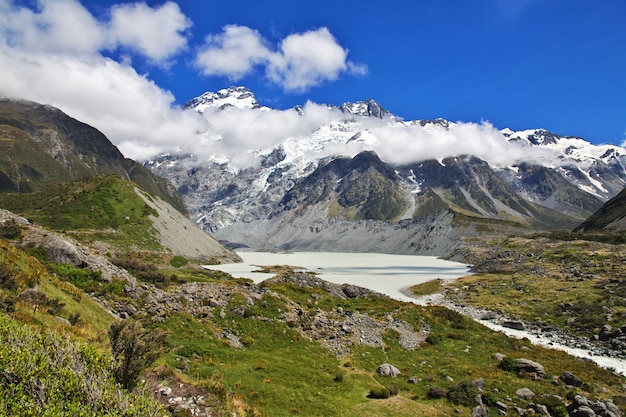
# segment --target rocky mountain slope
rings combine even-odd
[[[177,193],[166,180],[155,175],[136,162],[125,158],[117,148],[98,130],[70,117],[57,108],[28,101],[8,99],[0,99],[0,144],[2,151],[0,155],[0,192],[12,192],[25,193],[42,190],[53,184],[93,175],[112,174],[133,181],[146,191],[163,199],[181,211],[185,211],[184,205]]]
[[[626,188],[617,195],[608,201],[591,216],[575,229],[575,231],[582,231],[605,230],[620,232],[626,231]]]
[[[444,254],[457,245],[460,233],[455,216],[462,215],[466,226],[474,220],[538,229],[572,229],[626,185],[626,150],[620,147],[593,145],[580,138],[559,136],[540,129],[522,131],[498,130],[488,125],[449,122],[444,119],[404,121],[394,116],[373,100],[336,106],[307,105],[282,112],[259,105],[252,92],[242,87],[232,87],[215,93],[207,93],[189,102],[185,108],[202,113],[212,123],[212,128],[203,134],[206,152],[201,155],[167,154],[146,163],[154,172],[173,181],[188,207],[191,218],[204,229],[230,244],[272,249],[382,250],[386,252]],[[243,137],[254,140],[242,157],[228,152],[229,141],[242,139],[218,122],[246,116]],[[276,123],[268,127],[260,122],[267,114],[270,120],[284,122],[284,134]],[[440,231],[435,237],[426,225],[433,217],[443,222],[432,225]],[[307,128],[291,129],[299,121]]]

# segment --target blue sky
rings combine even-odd
[[[113,138],[134,135],[152,125],[165,137],[177,129],[176,107],[198,95],[237,84],[252,88],[261,104],[282,109],[307,102],[335,104],[372,98],[396,115],[406,119],[430,119],[440,117],[455,121],[475,122],[488,121],[496,127],[520,130],[541,127],[562,135],[577,135],[595,143],[624,144],[626,133],[626,1],[531,0],[317,1],[234,1],[191,0],[134,2],[58,0],[24,1],[0,0],[0,95],[22,97],[59,106],[68,113],[98,127]]]

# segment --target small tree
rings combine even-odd
[[[114,371],[116,379],[125,389],[131,390],[136,386],[138,378],[141,372],[149,366],[160,356],[164,349],[167,333],[159,329],[148,333],[143,327],[140,322],[132,320],[122,320],[111,325],[108,332],[113,356],[115,363],[115,367]]]

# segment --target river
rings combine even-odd
[[[273,273],[253,272],[261,266],[284,265],[302,268],[302,270],[316,273],[319,277],[327,281],[339,284],[351,284],[367,288],[401,301],[423,304],[427,302],[437,303],[438,297],[433,297],[418,299],[407,295],[406,289],[411,286],[439,278],[446,280],[452,280],[470,274],[469,267],[464,264],[444,260],[431,256],[397,255],[370,253],[299,252],[288,253],[238,251],[243,263],[212,265],[206,267],[227,272],[236,277],[249,278],[258,283],[272,277]],[[536,344],[565,351],[574,356],[588,358],[601,366],[614,369],[616,373],[626,374],[626,361],[618,359],[594,355],[582,349],[571,348],[533,334],[529,332],[509,329],[495,323],[480,320],[480,322],[493,330],[500,331],[512,337],[527,338]]]

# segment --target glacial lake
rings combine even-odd
[[[326,281],[341,284],[352,284],[370,289],[402,301],[415,301],[415,299],[404,294],[403,289],[420,283],[439,278],[449,280],[470,274],[468,265],[449,261],[432,256],[397,255],[370,253],[295,252],[291,253],[257,252],[239,251],[238,255],[243,259],[242,263],[215,265],[207,265],[208,268],[224,271],[236,277],[249,278],[258,283],[274,276],[276,274],[253,272],[261,266],[280,265],[288,265],[294,267],[301,267],[303,271],[313,272]]]

